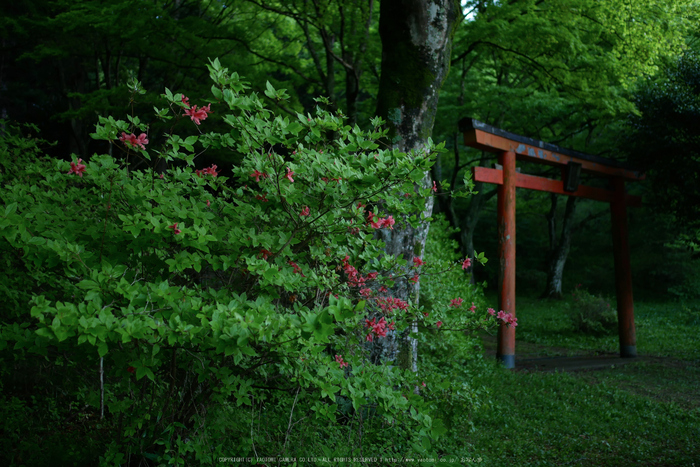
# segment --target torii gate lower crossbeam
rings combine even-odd
[[[463,133],[465,145],[497,153],[501,170],[476,167],[473,173],[474,180],[498,185],[499,287],[499,308],[516,316],[515,300],[516,188],[525,188],[598,200],[610,203],[611,209],[620,350],[621,357],[636,357],[636,339],[629,249],[628,244],[626,206],[641,206],[641,198],[626,194],[624,182],[644,179],[644,175],[621,162],[566,149],[561,147],[513,134],[468,118],[459,122],[460,129]],[[515,328],[502,324],[499,329],[497,358],[508,368],[515,368]],[[562,181],[517,173],[516,168],[517,159],[562,167]],[[577,185],[580,171],[610,178],[612,190]]]

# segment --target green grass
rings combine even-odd
[[[665,356],[687,359],[700,359],[700,347],[697,342],[700,331],[700,321],[696,317],[700,302],[693,302],[684,304],[671,302],[635,302],[635,318],[638,354],[642,355]],[[619,342],[616,332],[603,336],[596,337],[576,332],[571,326],[567,314],[571,301],[542,300],[528,297],[517,297],[517,308],[518,325],[516,333],[516,354],[520,343],[533,343],[547,346],[568,348],[572,354],[593,353],[619,353]]]
[[[489,403],[480,405],[471,413],[468,426],[458,432],[451,430],[441,445],[443,455],[481,460],[481,465],[492,466],[578,465],[583,466],[700,466],[700,358],[696,336],[700,330],[700,321],[696,317],[697,304],[638,302],[635,306],[639,361],[604,370],[555,373],[512,371],[489,364],[490,371],[476,372],[470,383],[490,394]],[[599,337],[585,336],[573,330],[566,316],[568,303],[519,297],[516,353],[538,353],[542,355],[578,355],[619,352],[617,334]]]
[[[697,407],[690,410],[671,400],[665,401],[639,394],[626,388],[626,384],[638,383],[647,377],[629,371],[621,376],[610,374],[592,378],[588,374],[556,373],[519,373],[503,371],[495,372],[482,380],[484,385],[495,388],[492,405],[474,415],[474,432],[465,437],[464,449],[472,457],[481,457],[484,465],[584,465],[621,466],[658,465],[668,466],[689,465],[700,457],[700,412]]]

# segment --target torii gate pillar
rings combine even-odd
[[[515,301],[515,289],[516,233],[516,184],[517,178],[515,153],[511,151],[505,151],[498,154],[499,163],[503,166],[503,183],[498,188],[497,214],[498,219],[499,255],[499,309],[514,316],[516,312]],[[498,333],[498,346],[497,357],[506,368],[515,368],[515,328],[501,322]]]
[[[620,177],[614,177],[610,182],[615,193],[614,200],[610,203],[611,209],[612,230],[615,272],[620,352],[620,357],[636,357],[636,334],[634,320],[634,311],[629,247],[628,242],[627,215],[626,209],[624,180]]]

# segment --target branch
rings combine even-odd
[[[262,55],[262,54],[253,50],[247,42],[236,37],[226,37],[213,36],[205,38],[221,40],[231,40],[241,44],[247,49],[247,51],[265,61],[279,65],[290,69],[306,81],[322,86],[321,82],[308,76],[289,63]]]

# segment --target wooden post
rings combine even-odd
[[[610,180],[615,193],[615,197],[611,204],[612,231],[613,239],[618,321],[618,326],[621,357],[637,357],[636,336],[634,320],[634,311],[630,259],[627,226],[626,199],[624,180],[620,177],[615,177]]]
[[[503,182],[498,188],[498,203],[497,208],[498,216],[499,254],[500,267],[499,272],[499,309],[515,316],[515,281],[516,213],[516,184],[517,180],[516,165],[516,156],[513,151],[499,153],[498,159],[503,168]],[[515,368],[515,328],[502,323],[499,327],[497,357],[507,368]]]

